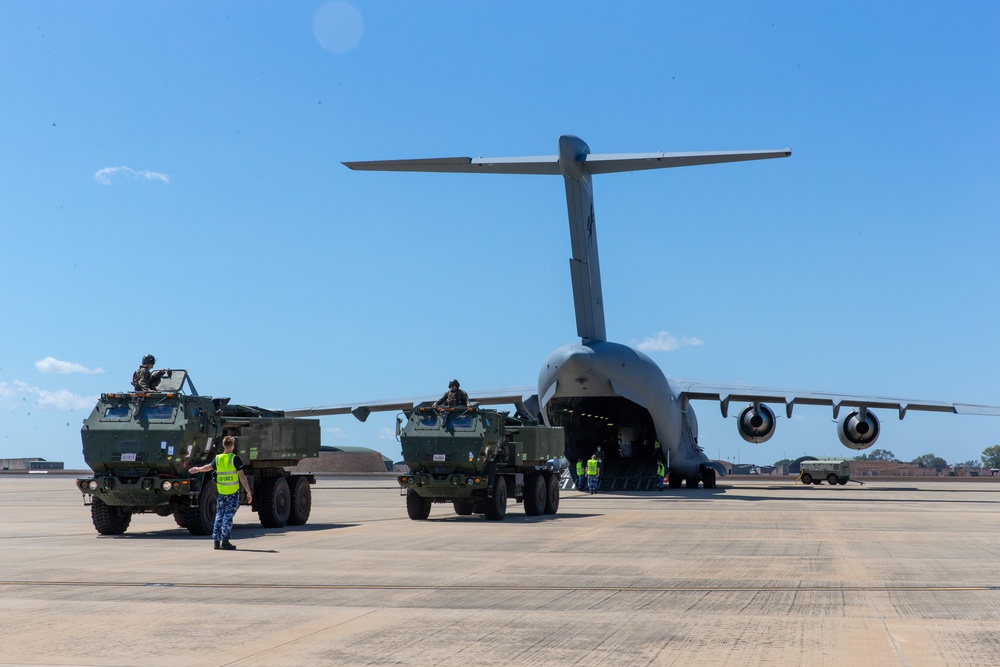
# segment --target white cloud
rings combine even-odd
[[[666,331],[661,331],[655,336],[648,336],[636,345],[638,349],[644,352],[656,351],[663,352],[668,352],[673,351],[682,346],[699,346],[703,345],[703,340],[693,337],[683,337],[679,338]]]
[[[347,435],[343,429],[339,427],[327,427],[324,432],[335,438],[341,440],[347,439]]]
[[[16,380],[12,383],[0,382],[0,406],[10,410],[23,407],[29,398],[33,399],[33,405],[43,408],[64,411],[71,411],[91,408],[98,401],[98,396],[81,396],[64,389],[53,391],[29,385],[21,381]]]
[[[119,166],[117,167],[106,167],[101,169],[96,172],[94,177],[97,182],[103,185],[111,185],[115,183],[137,181],[141,180],[158,181],[165,183],[169,183],[169,176],[163,173],[147,170],[137,171],[125,166]]]
[[[395,429],[384,427],[379,430],[377,437],[380,440],[396,440]]]
[[[91,369],[86,367],[78,363],[59,360],[52,357],[47,357],[34,363],[37,370],[43,373],[58,374],[72,374],[76,373],[85,374],[100,374],[104,373],[103,368]]]

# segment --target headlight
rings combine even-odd
[[[98,488],[98,484],[96,480],[90,480],[87,485],[90,490],[95,490]]]
[[[161,488],[165,491],[170,491],[171,489],[171,482],[168,480],[164,480],[161,484]]]

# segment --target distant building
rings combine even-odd
[[[32,458],[4,459],[0,459],[0,470],[8,471],[21,470],[64,470],[64,462],[48,461],[42,458],[34,457]]]

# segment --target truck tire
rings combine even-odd
[[[558,511],[560,496],[560,476],[555,473],[548,476],[546,499],[544,513],[546,514],[555,515]]]
[[[287,521],[288,525],[305,525],[309,518],[311,511],[311,491],[308,478],[304,476],[294,476],[290,478],[292,482],[290,486],[291,498],[290,513]]]
[[[120,535],[126,532],[131,520],[132,512],[122,507],[107,505],[100,497],[94,496],[91,505],[92,520],[95,528],[100,535]]]
[[[474,508],[474,502],[472,498],[460,498],[453,500],[453,506],[456,514],[462,516],[467,516],[473,514]]]
[[[832,486],[837,485],[839,480],[837,475],[833,473],[832,473],[828,475],[827,480],[828,484]]]
[[[174,519],[177,525],[181,528],[187,529],[188,525],[189,516],[187,512],[187,508],[178,508],[173,514]]]
[[[808,473],[802,473],[801,478],[802,483],[806,485],[807,485],[811,484],[813,480],[812,476]]]
[[[485,516],[488,520],[495,521],[499,521],[504,519],[506,515],[507,503],[507,487],[505,479],[502,475],[497,475],[494,485],[492,496],[486,500]]]
[[[426,520],[430,514],[431,506],[431,501],[422,497],[412,489],[408,489],[406,495],[406,502],[407,514],[411,520]]]
[[[838,483],[841,485],[845,485],[849,482],[849,477],[843,477],[839,478]]]
[[[531,516],[537,516],[542,514],[545,509],[547,490],[545,479],[540,473],[533,473],[526,479],[524,487],[524,510],[526,515]]]
[[[291,495],[287,480],[282,477],[274,477],[266,480],[263,489],[263,496],[258,511],[259,519],[262,526],[268,528],[281,528],[287,524],[291,508]]]
[[[203,536],[212,534],[216,515],[217,491],[215,484],[211,483],[203,488],[199,495],[198,505],[184,508],[184,519],[176,519],[178,524],[183,520],[183,527],[187,528],[190,534],[196,536]]]

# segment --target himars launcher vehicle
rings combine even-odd
[[[286,418],[283,412],[229,403],[230,399],[198,395],[185,370],[170,370],[159,382],[154,392],[103,393],[90,416],[85,421],[81,431],[84,458],[95,476],[76,480],[90,508],[94,527],[105,536],[125,533],[134,513],[150,513],[174,517],[177,524],[195,535],[211,534],[215,517],[216,486],[211,473],[189,475],[188,469],[211,461],[221,451],[222,436],[232,435],[253,493],[252,507],[265,527],[306,524],[310,513],[312,475],[292,475],[283,467],[296,465],[301,459],[318,456],[320,441],[319,420]],[[189,392],[181,392],[186,382]]]
[[[410,471],[397,479],[405,496],[408,515],[413,520],[427,520],[433,503],[451,502],[458,515],[483,514],[490,520],[505,519],[508,498],[512,497],[523,503],[526,515],[556,514],[559,503],[559,472],[549,463],[564,454],[564,433],[562,428],[548,427],[494,410],[459,406],[446,408],[414,407],[404,427],[397,421],[403,458]]]

